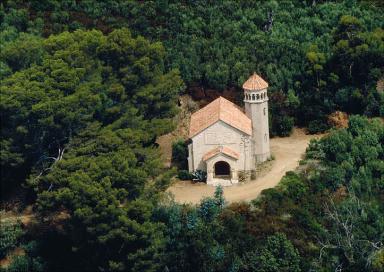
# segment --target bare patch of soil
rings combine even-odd
[[[23,226],[28,226],[35,217],[35,215],[33,211],[33,207],[32,205],[28,205],[23,211],[19,213],[14,210],[2,211],[1,210],[0,217],[0,222],[4,220],[20,221]]]
[[[193,100],[189,95],[184,95],[179,98],[180,108],[179,114],[175,117],[174,121],[175,121],[177,125],[175,130],[170,133],[163,135],[158,138],[156,142],[159,146],[164,160],[165,167],[170,167],[172,159],[172,143],[179,139],[187,140],[189,131],[189,125],[192,112],[193,112],[199,109],[199,104]]]

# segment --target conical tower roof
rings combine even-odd
[[[243,89],[250,91],[254,91],[261,90],[268,88],[269,85],[268,84],[265,80],[258,75],[259,74],[254,73],[243,85]]]

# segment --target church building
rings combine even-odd
[[[197,170],[201,170],[207,172],[207,184],[227,186],[238,182],[240,175],[249,176],[251,172],[256,170],[256,165],[261,162],[266,161],[270,156],[268,109],[268,97],[267,93],[268,83],[255,73],[243,84],[245,111],[233,103],[222,97],[218,98],[203,108],[192,114],[191,119],[189,133],[190,143],[188,146],[189,155],[188,160],[189,171],[193,172]]]

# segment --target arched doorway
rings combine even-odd
[[[227,162],[223,161],[219,161],[214,164],[214,177],[223,178],[230,178],[230,166]]]

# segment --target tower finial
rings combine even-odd
[[[243,85],[243,89],[250,91],[255,91],[262,90],[268,88],[268,83],[263,79],[255,72],[254,72]]]

